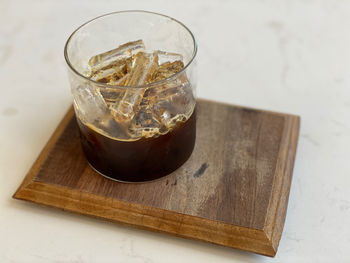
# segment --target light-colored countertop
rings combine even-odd
[[[0,0],[0,226],[0,262],[160,262],[350,262],[350,33],[350,2],[339,0],[247,1],[243,0],[227,1],[185,1],[181,0],[173,1],[106,1],[44,1],[38,0],[22,1]],[[135,229],[86,217],[11,199],[12,195],[71,103],[69,87],[63,55],[63,47],[68,36],[78,25],[98,15],[122,9],[143,9],[163,13],[181,20],[194,31],[199,44],[198,63],[198,96],[236,104],[301,115],[302,121],[300,137],[284,231],[277,256],[273,259],[237,250]]]

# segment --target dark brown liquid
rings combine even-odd
[[[159,178],[172,172],[181,166],[190,156],[194,148],[196,133],[196,115],[195,111],[190,118],[185,122],[180,124],[168,133],[155,138],[144,138],[134,141],[120,141],[105,136],[85,125],[77,118],[80,129],[81,139],[84,152],[89,163],[99,172],[104,175],[118,180],[132,182],[139,182],[151,180]]]

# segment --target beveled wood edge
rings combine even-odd
[[[251,107],[235,104],[231,104],[227,102],[215,101],[215,100],[200,98],[201,99],[196,99],[199,101],[213,103],[226,106],[231,107],[242,109],[245,109],[259,112],[276,115],[279,116],[286,117],[299,118],[300,120],[300,116],[294,114],[278,112],[276,111],[267,110],[258,108]]]
[[[66,128],[69,122],[72,118],[74,115],[74,110],[73,105],[71,105],[60,122],[44,147],[41,151],[39,155],[29,170],[22,182],[13,196],[14,197],[19,190],[22,189],[28,184],[32,183],[35,177],[38,173],[42,165],[46,159],[51,150]]]
[[[285,122],[283,130],[278,158],[277,160],[275,174],[265,222],[263,230],[266,234],[266,236],[271,243],[271,245],[277,254],[278,246],[282,235],[287,209],[290,189],[297,147],[300,127],[300,117],[293,115],[285,115]]]
[[[263,230],[252,229],[220,222],[178,213],[172,211],[130,203],[116,199],[103,197],[65,187],[45,183],[37,181],[33,181],[23,186],[15,193],[14,198],[33,202],[39,204],[62,209],[68,211],[99,218],[157,232],[171,234],[180,237],[209,242],[216,244],[253,252],[267,256],[275,256],[275,251]]]

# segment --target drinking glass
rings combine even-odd
[[[140,182],[157,179],[172,172],[181,166],[190,156],[195,145],[196,129],[196,89],[195,60],[197,49],[195,38],[189,29],[182,23],[168,16],[145,11],[121,11],[100,16],[89,21],[77,28],[68,39],[63,53],[68,66],[68,75],[70,83],[76,117],[80,132],[82,147],[88,162],[98,173],[115,180],[126,182]],[[137,40],[143,40],[147,52],[158,50],[166,57],[167,52],[176,53],[182,55],[184,66],[182,70],[165,79],[144,85],[134,86],[120,86],[97,82],[87,76],[89,59],[98,54],[114,49],[122,44]],[[121,115],[117,112],[127,104],[128,114]]]

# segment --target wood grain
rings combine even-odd
[[[80,145],[78,130],[72,107],[68,112],[43,150],[14,196],[16,198],[135,226],[159,232],[164,232],[179,236],[201,240],[271,256],[276,254],[283,227],[286,214],[299,129],[299,117],[291,115],[252,109],[203,100],[199,100],[197,111],[197,139],[193,154],[183,166],[171,174],[155,181],[143,183],[129,184],[116,182],[102,177],[92,170],[85,160]]]

